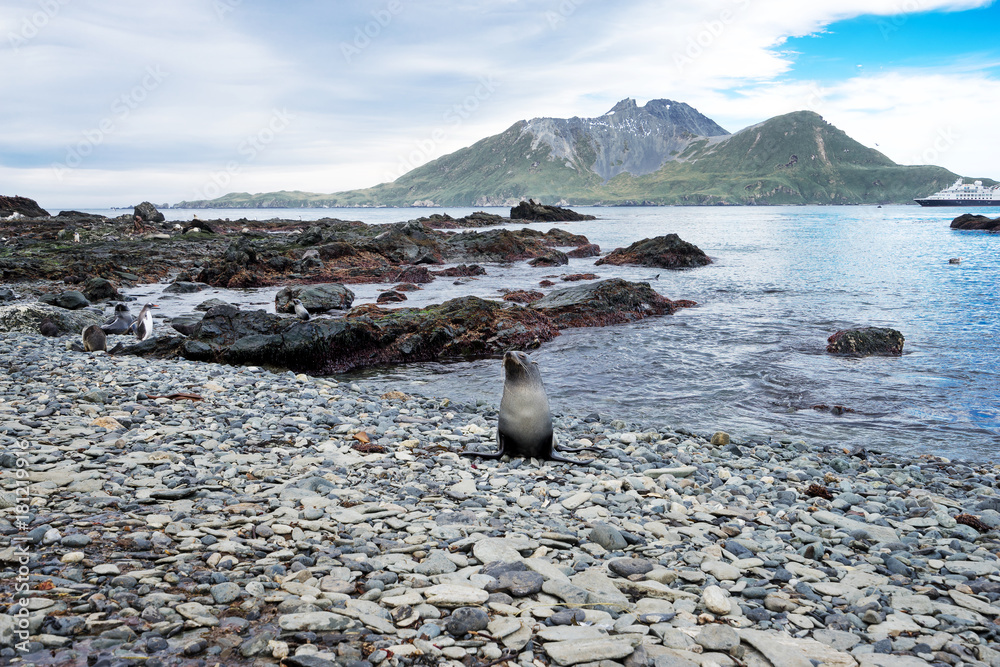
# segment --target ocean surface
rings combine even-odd
[[[808,207],[574,207],[599,217],[598,221],[531,225],[536,229],[560,228],[585,235],[605,252],[638,240],[673,232],[706,251],[713,264],[679,272],[637,267],[593,267],[593,259],[573,259],[568,267],[532,268],[523,263],[486,266],[489,275],[460,285],[442,278],[409,295],[407,306],[420,306],[467,294],[500,299],[502,288],[535,288],[544,277],[587,272],[648,282],[668,298],[697,300],[698,307],[629,325],[567,331],[531,354],[541,369],[554,411],[584,416],[593,412],[613,418],[679,427],[702,433],[725,430],[737,438],[768,438],[994,462],[1000,443],[1000,251],[1000,235],[949,229],[950,220],[967,210],[996,216],[996,209],[929,209],[916,206]],[[502,378],[499,359],[383,367],[351,375],[407,392],[499,403]],[[163,210],[170,220],[232,218],[313,220],[328,216],[374,223],[401,221],[442,211],[457,217],[475,209],[409,209]],[[903,357],[842,358],[825,353],[826,338],[840,328],[882,325],[900,330],[906,338]],[[213,296],[273,311],[274,289],[241,292],[216,290],[170,299],[158,285],[137,287],[129,293],[142,300],[157,299],[165,316],[190,311],[194,304]],[[357,304],[373,301],[389,285],[351,285]],[[815,409],[817,405],[844,406],[844,414]],[[122,211],[94,211],[114,216]]]

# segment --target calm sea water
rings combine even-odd
[[[500,288],[533,288],[544,276],[591,271],[601,276],[649,281],[662,295],[698,301],[699,307],[625,326],[570,330],[531,354],[540,366],[554,410],[583,416],[595,412],[612,417],[687,428],[704,434],[723,429],[738,437],[765,437],[992,461],[1000,441],[1000,296],[1000,235],[950,230],[949,222],[964,210],[888,207],[751,207],[579,208],[598,216],[600,220],[557,225],[588,237],[605,251],[642,239],[673,232],[700,247],[714,260],[709,266],[679,272],[637,267],[594,267],[592,259],[571,260],[570,267],[535,269],[522,264],[487,267],[489,276],[459,286],[443,278],[410,295],[407,305],[424,305],[467,294],[498,298]],[[489,359],[466,362],[430,363],[376,369],[359,375],[392,388],[467,401],[500,402],[500,362]],[[838,329],[862,325],[894,327],[907,338],[902,358],[838,358],[825,352],[826,338]],[[197,211],[200,217],[317,219],[328,216],[374,223],[406,220],[442,209],[338,209]],[[213,295],[273,310],[273,289],[236,293],[219,290],[161,303],[169,316]],[[356,304],[373,301],[384,285],[358,285]],[[162,286],[146,286],[132,291],[139,298],[157,298]],[[838,415],[812,408],[820,404],[843,406],[851,411]],[[172,220],[190,220],[194,211],[164,210]],[[458,217],[474,209],[443,209]]]

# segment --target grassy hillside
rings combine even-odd
[[[320,206],[409,206],[417,202],[431,202],[437,206],[471,206],[508,205],[529,197],[544,203],[603,204],[688,204],[695,205],[908,203],[949,186],[958,176],[943,168],[931,166],[900,166],[877,151],[860,144],[813,112],[801,111],[775,117],[722,140],[698,140],[656,172],[637,177],[623,172],[605,183],[591,168],[596,157],[585,132],[576,137],[575,163],[552,158],[550,147],[524,131],[525,122],[516,123],[504,132],[416,168],[391,183],[328,195],[286,191],[254,195],[235,193],[207,202],[183,202],[177,206],[241,207]]]

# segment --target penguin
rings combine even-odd
[[[294,310],[296,315],[300,320],[305,321],[309,321],[311,316],[309,312],[301,302],[298,298],[291,300],[294,305]]]
[[[112,334],[123,335],[128,333],[135,319],[131,313],[127,305],[123,303],[120,303],[115,306],[114,312],[114,316],[100,326],[106,334]]]
[[[98,325],[88,325],[82,332],[82,344],[84,352],[107,351],[106,335],[102,328]]]
[[[137,319],[132,323],[131,327],[134,328],[136,337],[139,342],[149,339],[152,335],[153,323],[151,310],[160,306],[148,303],[143,306]]]

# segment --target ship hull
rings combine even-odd
[[[957,199],[915,199],[914,201],[922,206],[972,207],[985,206],[1000,206],[1000,200],[977,200],[965,199],[961,200]]]

